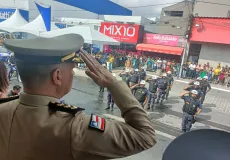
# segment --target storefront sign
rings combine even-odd
[[[2,22],[9,18],[14,14],[15,10],[16,9],[2,9],[4,8],[0,9],[0,22]],[[28,11],[23,10],[19,10],[24,19],[28,21],[29,17]]]
[[[155,34],[151,34],[147,33],[144,36],[143,43],[152,44],[160,45],[173,46],[179,46],[183,47],[185,41],[183,37],[170,35]]]
[[[139,29],[139,25],[132,24],[134,25],[128,24],[122,24],[106,22],[103,22],[101,23],[100,32],[120,42],[133,43],[137,43],[138,41]]]

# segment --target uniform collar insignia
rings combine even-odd
[[[73,115],[74,115],[78,112],[85,110],[85,109],[77,107],[70,105],[64,104],[66,103],[51,102],[50,101],[49,106],[48,104],[50,110],[55,111],[59,111],[69,113]]]
[[[17,96],[10,96],[6,98],[0,98],[0,104],[3,103],[9,102],[15,100],[19,98],[18,94]]]

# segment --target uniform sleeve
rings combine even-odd
[[[137,86],[131,89],[133,91],[137,90]]]
[[[211,89],[211,86],[209,82],[208,84],[208,88]]]
[[[190,91],[192,88],[192,86],[189,86],[186,90],[186,91]]]
[[[146,89],[145,93],[146,91],[146,96],[149,96],[149,93],[147,89]]]
[[[121,122],[113,120],[105,120],[105,128],[104,132],[91,128],[89,128],[90,118],[82,113],[78,114],[73,122],[72,126],[71,135],[72,139],[71,140],[72,154],[75,159],[81,158],[82,156],[86,159],[110,159],[123,157],[135,154],[152,147],[156,143],[155,136],[155,132],[153,127],[146,113],[142,108],[125,83],[121,82],[117,82],[108,88],[112,95],[113,99],[119,108],[120,108],[122,117],[124,118],[124,122]]]
[[[198,102],[197,107],[200,109],[202,109],[202,105],[201,102]]]
[[[188,98],[189,100],[189,96],[190,95],[186,94],[180,98],[182,98],[182,99],[186,101]]]

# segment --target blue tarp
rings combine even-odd
[[[39,11],[43,18],[44,23],[46,27],[46,30],[49,31],[51,30],[51,7],[46,8],[42,6],[35,2],[36,5]]]
[[[108,0],[55,0],[57,1],[61,3],[62,3],[86,10],[100,15],[128,15],[126,16],[132,15],[132,11],[119,5]]]

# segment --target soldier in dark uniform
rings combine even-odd
[[[125,73],[123,73],[124,71],[119,74],[119,75],[125,83],[129,86],[130,78],[130,76],[129,69],[127,69],[126,68]]]
[[[193,123],[197,116],[201,111],[201,105],[198,98],[198,92],[195,90],[191,90],[193,91],[187,92],[181,95],[181,98],[184,99],[183,113],[182,118],[182,132],[184,133],[190,131],[191,128]]]
[[[148,90],[145,86],[146,83],[143,79],[140,83],[140,85],[138,84],[134,85],[136,86],[130,87],[132,88],[130,89],[135,91],[135,94],[134,95],[139,102],[142,106],[144,109],[145,104],[147,103],[148,97]]]
[[[184,88],[184,90],[189,91],[189,92],[193,90],[196,90],[198,93],[197,97],[200,102],[201,102],[203,94],[203,93],[200,86],[201,86],[200,83],[201,82],[195,81],[193,84],[195,85],[188,86]]]
[[[197,79],[190,82],[189,81],[189,85],[194,85],[194,81],[195,82],[197,81],[201,83],[202,81],[202,79],[203,78],[199,77]]]
[[[148,88],[149,93],[148,104],[148,108],[146,109],[150,109],[150,106],[152,111],[153,111],[156,98],[157,98],[157,87],[158,89],[157,82],[157,76],[153,75],[152,78],[147,79],[146,83],[147,81],[149,84],[149,90]]]
[[[138,69],[135,69],[134,73],[132,70],[130,78],[129,85],[130,88],[140,83],[140,76],[138,72]],[[132,93],[135,94],[135,90],[132,90]]]
[[[171,70],[170,72],[169,70],[167,74],[168,84],[168,89],[166,93],[166,101],[168,99],[169,93],[170,92],[174,82],[174,78],[173,78]]]
[[[139,73],[140,77],[140,80],[146,80],[146,75],[147,75],[143,67],[142,67]]]
[[[100,88],[99,92],[104,92],[104,87],[100,86]],[[105,68],[106,68],[106,65],[104,64],[101,65]]]
[[[15,53],[16,63],[18,69],[22,80],[23,90],[18,99],[11,101],[4,103],[0,100],[0,124],[1,128],[0,137],[0,156],[2,160],[23,160],[27,159],[40,160],[100,160],[120,158],[136,154],[152,147],[156,142],[154,129],[145,111],[133,95],[128,87],[123,81],[119,81],[107,70],[95,60],[92,56],[81,49],[84,43],[83,37],[77,34],[68,34],[66,35],[50,38],[45,38],[39,37],[27,40],[5,40],[3,43],[5,47]],[[74,52],[80,50],[81,56],[88,68],[85,73],[96,82],[95,83],[108,89],[120,110],[125,122],[122,122],[106,119],[95,114],[87,115],[83,112],[83,108],[73,106],[61,103],[60,101],[71,89],[74,76],[73,69],[76,65],[73,61],[75,54]]]
[[[106,110],[109,110],[111,107],[111,111],[113,111],[114,105],[114,101],[112,97],[112,95],[108,90],[107,101],[107,106]],[[114,73],[111,74],[115,77],[116,77],[116,74]]]
[[[163,73],[162,77],[157,80],[158,90],[158,94],[157,103],[161,102],[159,103],[162,105],[165,98],[166,93],[168,88],[168,81],[166,77],[167,77],[167,74],[165,73]]]
[[[202,96],[201,103],[202,105],[204,101],[207,93],[211,90],[211,86],[209,82],[208,81],[208,76],[204,76],[204,77],[201,83],[201,88],[203,95]]]

